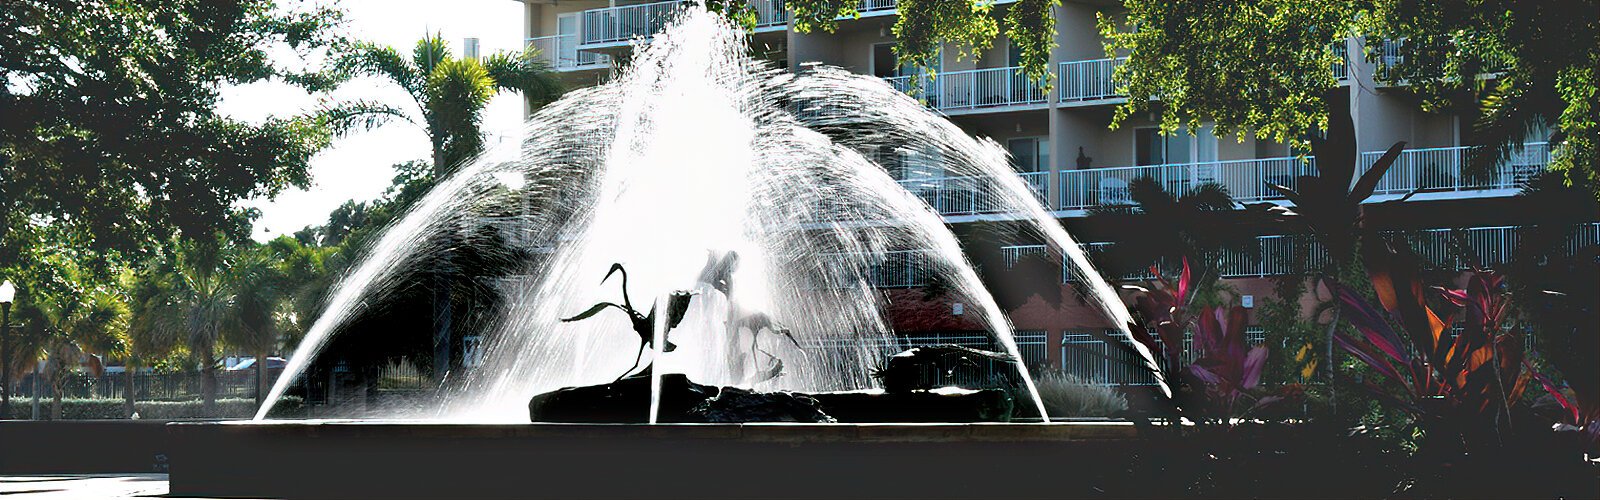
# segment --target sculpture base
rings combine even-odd
[[[1030,424],[683,424],[679,425],[579,424],[477,425],[390,421],[285,421],[258,423],[178,423],[169,425],[171,493],[176,496],[225,496],[323,498],[420,497],[583,498],[1053,498],[1075,496],[1069,467],[1127,453],[1136,432],[1131,424],[1116,422]]]

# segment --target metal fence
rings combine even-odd
[[[1060,348],[1061,371],[1097,384],[1141,386],[1155,385],[1155,377],[1131,348],[1133,342],[1114,329],[1098,329],[1093,331],[1064,331]],[[1185,332],[1179,359],[1166,361],[1182,366],[1192,362],[1202,354],[1194,348],[1193,332]],[[1247,344],[1253,346],[1265,342],[1266,333],[1261,327],[1246,327],[1245,336]],[[1157,351],[1164,351],[1165,347],[1162,339],[1156,337]]]
[[[189,400],[198,398],[202,395],[203,373],[134,373],[132,383],[135,398],[139,400]],[[100,398],[121,399],[125,397],[128,382],[126,373],[107,374],[98,376],[82,372],[73,372],[64,375],[61,393],[64,398],[78,398],[93,399]],[[218,398],[247,398],[256,396],[256,370],[225,371],[220,369],[216,374]],[[15,398],[32,398],[36,386],[41,398],[52,398],[54,393],[48,376],[38,375],[38,384],[34,384],[35,374],[29,373],[19,380]],[[275,369],[269,375],[268,384],[272,383],[278,373]]]

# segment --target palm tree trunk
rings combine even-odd
[[[255,360],[256,392],[255,397],[257,408],[259,408],[265,403],[265,399],[270,390],[268,382],[267,356],[267,352],[257,352]]]
[[[210,352],[206,352],[203,356],[202,379],[202,408],[205,415],[209,417],[215,415],[215,404],[217,389],[217,379],[216,375],[214,354]]]
[[[125,361],[124,392],[124,401],[125,417],[132,419],[136,411],[135,406],[136,399],[134,379],[135,373],[135,359],[131,356]]]
[[[50,371],[50,385],[52,394],[52,398],[50,412],[50,420],[55,421],[62,419],[62,395],[64,387],[65,375],[64,370],[54,369]]]

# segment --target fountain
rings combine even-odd
[[[748,56],[745,34],[718,15],[690,8],[646,46],[637,46],[631,65],[606,85],[576,90],[530,118],[522,140],[460,167],[387,231],[358,265],[333,291],[323,315],[298,347],[257,417],[256,430],[190,428],[192,435],[256,432],[263,444],[293,425],[261,419],[349,320],[393,291],[422,256],[450,250],[462,228],[515,213],[503,256],[514,271],[501,278],[503,301],[480,328],[487,341],[482,365],[450,376],[435,407],[387,416],[412,420],[404,432],[457,440],[469,432],[549,438],[550,429],[528,424],[528,399],[560,388],[606,384],[648,366],[652,401],[639,404],[638,423],[658,421],[663,374],[680,374],[698,383],[760,391],[862,391],[880,386],[873,374],[894,334],[872,280],[873,268],[897,250],[922,250],[919,271],[943,283],[1013,361],[1030,406],[1046,414],[1012,336],[1012,329],[939,214],[889,175],[899,160],[937,175],[983,180],[971,200],[1018,222],[1062,255],[1113,325],[1129,325],[1129,316],[1112,289],[1090,266],[1083,252],[1012,169],[1003,150],[992,141],[973,138],[881,80],[823,66],[787,72]],[[663,426],[649,435],[606,427],[597,446],[669,448],[676,441],[724,431]],[[768,444],[835,440],[873,442],[862,426],[823,425],[780,431]],[[370,431],[375,422],[356,422],[349,431],[317,430],[327,447]],[[185,482],[203,473],[182,474],[175,459],[172,491],[203,491]],[[1029,447],[1068,439],[1068,430],[1035,435]],[[1003,456],[1004,446],[969,450],[975,456]],[[294,466],[291,459],[272,461],[268,469]],[[984,437],[973,442],[1009,442],[1005,437]],[[553,468],[574,467],[547,456]]]
[[[623,264],[642,311],[674,291],[691,291],[695,297],[673,338],[679,349],[644,353],[656,373],[682,373],[701,383],[766,390],[818,391],[867,389],[876,385],[870,374],[882,354],[869,347],[894,340],[869,274],[892,250],[924,250],[923,271],[948,284],[994,338],[997,348],[1019,358],[1011,329],[938,214],[892,178],[883,164],[903,158],[920,169],[989,181],[971,196],[997,213],[1013,214],[1067,258],[1114,324],[1127,325],[1128,316],[1111,288],[1092,270],[1079,248],[1012,170],[1002,149],[991,141],[974,139],[880,80],[822,66],[791,74],[747,56],[744,34],[716,15],[691,11],[639,50],[631,66],[610,83],[574,92],[530,118],[522,143],[463,166],[386,233],[356,270],[337,286],[326,311],[298,348],[259,414],[261,418],[355,310],[384,296],[400,272],[421,254],[439,251],[440,235],[518,203],[519,250],[540,249],[520,258],[503,307],[486,326],[485,362],[450,384],[440,405],[424,414],[396,415],[479,422],[524,422],[527,398],[557,388],[610,382],[639,360],[627,315],[599,314],[584,322],[561,322],[603,300],[615,300],[615,285],[597,280],[614,264]],[[787,329],[796,343],[773,342],[761,349],[784,365],[782,375],[758,380],[751,337],[761,333],[738,327],[736,319],[756,313]],[[730,294],[698,280],[709,256],[737,254]],[[1034,392],[1025,365],[1020,379]]]

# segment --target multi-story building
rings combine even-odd
[[[1216,137],[1209,128],[1162,135],[1153,116],[1133,116],[1111,129],[1113,110],[1126,101],[1112,75],[1122,59],[1107,57],[1096,23],[1097,13],[1117,14],[1116,2],[1067,0],[1056,10],[1057,47],[1052,55],[1053,84],[1048,88],[1019,74],[1016,52],[1003,34],[978,57],[959,60],[947,49],[932,78],[897,63],[891,27],[897,18],[895,0],[862,0],[859,18],[841,19],[834,33],[793,31],[781,0],[751,0],[759,19],[750,39],[756,53],[794,71],[815,62],[881,78],[911,93],[971,134],[990,137],[1010,150],[1016,170],[1064,224],[1087,242],[1117,239],[1120,231],[1139,231],[1137,223],[1104,224],[1086,216],[1092,207],[1129,205],[1128,182],[1148,175],[1176,194],[1206,182],[1220,183],[1240,202],[1284,202],[1266,183],[1290,184],[1295,176],[1315,172],[1309,161],[1284,144],[1250,138]],[[1514,247],[1515,226],[1539,220],[1516,196],[1520,182],[1543,169],[1550,157],[1549,147],[1537,138],[1486,177],[1464,175],[1470,117],[1423,111],[1407,86],[1384,83],[1383,70],[1406,56],[1401,43],[1373,42],[1375,58],[1351,57],[1329,69],[1343,91],[1337,104],[1348,106],[1355,123],[1361,160],[1368,165],[1395,141],[1406,141],[1407,148],[1379,185],[1371,202],[1393,201],[1416,192],[1397,206],[1386,206],[1382,224],[1407,233],[1421,254],[1444,266],[1491,265],[1505,261]],[[573,86],[603,81],[612,71],[611,59],[626,54],[633,39],[648,39],[683,2],[622,3],[593,0],[524,0],[527,40]],[[1080,353],[1106,349],[1090,331],[1109,327],[1094,310],[1070,300],[1059,306],[1030,302],[1009,313],[1032,362],[1062,367],[1103,380],[1129,382],[1106,358]],[[1222,272],[1247,305],[1272,294],[1270,278],[1305,268],[1290,262],[1296,236],[1261,235],[1261,257],[1231,261]],[[991,216],[971,192],[982,184],[909,168],[901,184],[924,198],[954,225]],[[960,307],[935,304],[931,309],[950,312],[946,321],[921,317],[896,329],[917,336],[950,336],[977,327],[958,318]],[[899,263],[892,258],[880,284],[889,289],[917,289],[914,248]],[[890,290],[898,307],[928,310],[920,292]],[[1583,224],[1575,243],[1590,246],[1600,240],[1600,224]],[[1451,241],[1466,241],[1476,256],[1463,259],[1448,250]],[[1020,243],[1005,250],[1008,260],[1043,248]],[[1366,54],[1363,40],[1351,39],[1340,49],[1343,54]],[[1008,6],[1000,0],[993,15],[1003,16]]]

